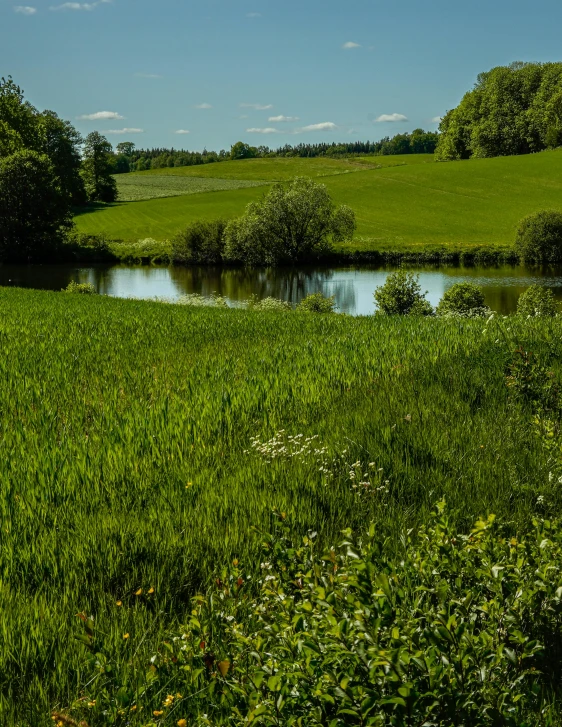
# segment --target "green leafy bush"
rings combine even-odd
[[[479,286],[467,282],[463,283],[457,283],[445,292],[436,310],[437,315],[444,316],[448,315],[453,316],[460,316],[473,317],[489,315],[492,311],[484,305],[484,295],[482,290]]]
[[[293,310],[289,302],[271,297],[267,297],[260,300],[257,295],[253,294],[246,302],[246,306],[248,310],[266,311],[287,312]]]
[[[317,292],[308,296],[301,301],[297,307],[297,312],[306,312],[326,314],[329,313],[333,313],[335,308],[335,296],[326,297],[321,292]]]
[[[539,263],[556,263],[562,261],[562,212],[554,210],[544,210],[525,217],[520,223],[516,235],[516,247],[517,251],[524,262]]]
[[[116,242],[111,245],[111,252],[120,260],[124,262],[137,263],[169,263],[170,259],[170,244],[168,240],[158,241],[153,238],[146,238],[133,242]]]
[[[558,308],[553,292],[548,288],[536,284],[531,286],[519,297],[517,305],[517,314],[527,317],[532,316],[551,317],[557,314]]]
[[[187,294],[180,297],[176,302],[176,304],[185,306],[202,307],[227,308],[228,306],[226,298],[214,293],[209,296],[206,296],[198,294]]]
[[[91,283],[78,283],[72,280],[68,285],[63,291],[64,293],[79,294],[92,295],[97,293],[95,286]]]
[[[82,613],[84,632],[79,636],[90,655],[84,695],[73,707],[78,717],[89,714],[94,725],[147,725],[146,715],[156,716],[155,724],[255,726],[290,725],[404,727],[419,725],[485,727],[537,725],[543,692],[559,666],[559,630],[562,623],[562,528],[559,522],[537,521],[520,539],[496,524],[493,516],[477,522],[469,534],[458,534],[450,525],[442,502],[428,526],[405,536],[404,553],[391,559],[373,527],[361,542],[346,531],[340,548],[317,553],[315,533],[310,532],[297,547],[287,539],[281,513],[279,533],[264,539],[260,576],[254,585],[236,560],[206,596],[195,597],[190,621],[167,640],[147,664],[133,662],[119,672],[92,620]]]
[[[388,276],[384,285],[377,288],[374,294],[379,313],[389,315],[432,315],[433,309],[421,291],[419,283],[419,275],[415,275],[404,270],[398,270]]]
[[[198,221],[191,224],[183,231],[177,234],[171,241],[172,250],[171,255],[173,262],[182,263],[199,263],[204,264],[221,263],[225,244],[224,237],[226,222],[220,219],[211,221]]]
[[[335,206],[326,187],[306,177],[297,177],[289,185],[277,183],[261,201],[249,204],[243,216],[230,222],[225,231],[225,258],[232,262],[240,262],[250,265],[273,265],[282,262],[296,263],[329,250],[332,243],[349,241],[353,236],[356,224],[354,211],[345,205]]]

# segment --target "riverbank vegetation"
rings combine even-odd
[[[0,721],[20,727],[43,727],[50,723],[50,709],[66,713],[80,697],[74,713],[93,727],[107,726],[108,699],[114,702],[116,724],[170,724],[189,718],[190,695],[202,688],[200,708],[224,688],[214,661],[181,673],[185,680],[177,711],[161,708],[168,695],[166,672],[184,633],[193,634],[191,597],[203,592],[236,560],[249,595],[263,570],[262,532],[272,532],[276,521],[271,509],[286,514],[287,536],[298,545],[309,531],[315,532],[315,553],[339,543],[341,529],[350,528],[361,538],[371,522],[385,545],[385,557],[401,559],[401,534],[428,522],[437,501],[446,498],[451,525],[457,534],[468,533],[480,515],[496,512],[510,538],[532,533],[532,518],[554,516],[562,505],[555,394],[562,375],[561,318],[453,319],[392,316],[287,315],[264,309],[238,310],[110,299],[105,297],[4,289],[0,291],[2,356],[0,383],[2,550],[2,651],[0,655]],[[199,637],[201,657],[237,661],[217,643]],[[548,393],[540,425],[535,400]]]

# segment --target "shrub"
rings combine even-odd
[[[293,310],[289,302],[271,297],[267,297],[260,300],[254,293],[246,302],[247,309],[251,310],[266,311],[287,312]]]
[[[228,260],[254,265],[273,265],[284,261],[294,263],[330,249],[332,243],[348,241],[352,238],[355,228],[355,215],[352,209],[344,205],[336,208],[325,186],[305,177],[296,177],[291,184],[275,184],[262,201],[249,204],[244,216],[229,223],[225,232],[225,256]]]
[[[379,313],[389,315],[431,315],[434,311],[429,303],[422,292],[419,283],[419,276],[409,273],[404,270],[399,270],[389,275],[384,285],[377,288],[374,294]]]
[[[125,262],[142,263],[148,262],[155,263],[169,263],[170,259],[170,244],[168,240],[158,241],[152,238],[146,238],[135,242],[115,242],[111,247],[112,253],[120,260]]]
[[[435,312],[441,316],[453,316],[476,317],[489,315],[491,311],[484,304],[484,295],[482,289],[478,286],[471,283],[457,283],[445,292]]]
[[[198,294],[187,294],[180,297],[176,302],[177,304],[187,306],[200,307],[204,307],[227,308],[228,306],[226,298],[214,293],[209,296],[205,296]]]
[[[306,312],[326,314],[329,313],[333,313],[335,308],[335,296],[325,297],[321,292],[317,292],[308,296],[301,301],[297,307],[297,312]]]
[[[562,261],[562,213],[555,210],[544,210],[525,217],[520,223],[516,235],[516,249],[523,261],[535,263],[554,263]]]
[[[72,280],[68,285],[63,291],[64,292],[74,294],[84,294],[88,295],[97,294],[95,286],[91,283],[78,283]]]
[[[113,724],[112,716],[121,714],[128,725],[146,724],[141,713],[158,715],[164,722],[200,725],[308,725],[398,727],[418,725],[488,727],[520,727],[538,722],[524,717],[540,713],[541,692],[548,686],[549,674],[558,674],[560,650],[557,644],[562,615],[562,528],[559,522],[538,521],[519,538],[497,525],[493,516],[477,522],[468,535],[452,530],[442,502],[427,527],[404,537],[404,552],[392,559],[372,526],[362,542],[345,530],[342,545],[323,554],[316,550],[316,533],[309,533],[297,547],[287,539],[282,514],[280,532],[264,539],[260,578],[253,586],[237,561],[219,577],[208,595],[195,597],[190,621],[164,644],[148,663],[115,668],[113,641],[95,632],[94,622],[83,613],[84,633],[79,637],[90,653],[88,684],[76,706],[79,717],[88,713],[94,725]]]
[[[558,306],[555,300],[553,292],[548,288],[536,284],[531,286],[518,298],[517,309],[517,314],[527,317],[551,317],[556,315],[558,311]]]
[[[207,264],[220,263],[222,260],[225,242],[224,237],[226,222],[220,219],[212,221],[198,221],[191,224],[183,231],[177,234],[171,241],[171,256],[173,262],[182,263],[195,263]]]

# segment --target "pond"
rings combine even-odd
[[[70,281],[92,282],[100,294],[120,297],[176,299],[185,294],[195,293],[207,296],[216,293],[227,298],[230,305],[239,305],[254,293],[260,298],[271,296],[296,303],[309,294],[319,291],[328,296],[334,295],[339,310],[354,315],[368,315],[374,312],[373,293],[376,287],[383,284],[387,276],[395,267],[352,266],[327,268],[317,267],[258,269],[253,270],[213,267],[167,267],[163,266],[105,265],[86,266],[72,265],[31,265],[27,266],[5,265],[0,267],[0,285],[59,290],[66,287]],[[431,303],[436,306],[445,291],[455,283],[468,281],[480,285],[484,290],[487,305],[496,312],[509,313],[515,311],[518,297],[529,285],[536,283],[550,287],[558,300],[562,301],[562,269],[545,269],[506,265],[492,268],[441,266],[404,266],[409,270],[419,273],[421,285]]]

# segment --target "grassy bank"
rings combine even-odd
[[[260,198],[274,181],[285,181],[299,174],[321,178],[337,203],[346,203],[356,211],[358,226],[354,241],[337,251],[343,255],[395,257],[401,255],[430,258],[474,254],[481,250],[509,253],[518,222],[523,216],[544,208],[562,209],[561,151],[556,151],[518,157],[506,157],[434,164],[428,156],[382,157],[347,160],[305,159],[258,159],[123,175],[121,185],[143,185],[142,193],[146,194],[154,179],[158,195],[166,194],[167,178],[171,195],[178,193],[178,185],[191,184],[194,190],[202,179],[209,183],[253,183],[265,185],[260,187],[212,191],[133,202],[123,202],[79,215],[75,221],[79,231],[125,240],[134,240],[149,237],[164,241],[192,221],[200,219],[230,218],[241,214],[248,202]]]
[[[74,700],[86,675],[83,646],[72,637],[79,632],[77,612],[93,614],[106,642],[125,662],[130,658],[124,633],[147,660],[187,613],[190,596],[235,556],[249,569],[255,566],[260,537],[253,528],[272,526],[272,507],[287,512],[294,536],[314,528],[322,545],[332,543],[344,526],[361,531],[371,520],[394,548],[400,529],[423,522],[436,500],[445,496],[457,527],[468,527],[479,514],[492,511],[516,524],[529,519],[539,497],[555,512],[560,499],[548,476],[549,465],[540,441],[533,436],[530,417],[510,395],[504,375],[517,345],[523,345],[561,376],[561,320],[508,323],[302,315],[188,308],[148,302],[5,289],[0,291],[2,356],[0,382],[0,461],[2,649],[0,653],[0,723],[12,726],[41,727],[50,723],[49,708]],[[349,467],[373,462],[384,491],[356,489]]]

